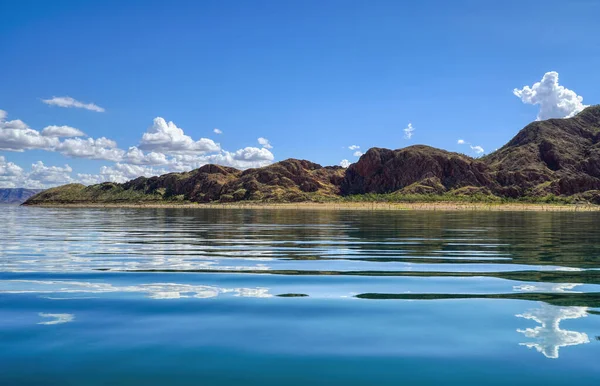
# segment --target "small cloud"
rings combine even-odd
[[[54,97],[50,99],[45,99],[41,101],[44,103],[50,105],[67,108],[81,108],[92,111],[99,112],[105,112],[105,109],[93,103],[86,103],[78,101],[73,98],[66,96],[62,97]]]
[[[233,159],[241,161],[274,161],[274,155],[270,152],[266,146],[260,149],[255,147],[247,147],[243,149],[240,149],[232,153]]]
[[[213,131],[215,134],[221,134],[223,133],[222,130],[218,129],[219,128],[214,128]]]
[[[477,154],[482,154],[484,153],[484,149],[480,146],[472,146],[471,144],[470,148]]]
[[[554,71],[545,73],[540,82],[536,82],[531,86],[526,86],[521,89],[514,88],[513,94],[521,99],[523,103],[535,105],[539,105],[540,108],[537,116],[537,120],[543,120],[553,118],[568,118],[572,117],[587,107],[582,103],[583,97],[578,95],[572,90],[566,88],[559,84],[559,74]]]
[[[356,157],[359,157],[363,155],[364,154],[360,151],[357,151],[352,154]]]
[[[340,161],[339,165],[343,167],[343,168],[347,168],[349,167],[351,163],[346,159],[342,159],[344,160]]]
[[[348,147],[348,149],[353,150],[361,149],[360,148],[360,146],[356,145],[352,145]]]
[[[414,133],[415,129],[410,122],[407,127],[403,130],[404,132],[404,137],[407,139],[411,139]]]
[[[258,142],[263,148],[267,149],[271,149],[273,148],[268,139],[261,137],[259,139],[258,137]]]
[[[462,139],[457,140],[457,144],[462,145],[469,145],[469,146],[473,152],[474,151],[477,155],[482,154],[485,152],[483,148],[481,146],[475,145],[471,145],[471,143],[466,141]]]

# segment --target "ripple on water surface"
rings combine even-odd
[[[235,384],[244,379],[256,384],[290,384],[321,383],[332,379],[346,384],[453,383],[485,378],[500,385],[515,377],[526,383],[566,384],[575,370],[583,384],[593,384],[600,374],[596,359],[600,353],[600,252],[600,220],[595,213],[441,212],[384,212],[185,209],[61,209],[5,207],[0,214],[3,225],[0,234],[0,381],[36,383],[29,370],[34,366],[38,377],[69,383],[101,384],[119,379],[133,379],[140,384],[189,383],[192,376],[202,376],[210,384]],[[302,371],[307,365],[316,370],[310,374]]]

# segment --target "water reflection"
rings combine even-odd
[[[126,209],[112,210],[88,209],[7,208],[0,216],[4,226],[0,231],[0,265],[5,272],[57,272],[101,270],[220,270],[224,271],[285,269],[312,270],[320,259],[327,262],[328,270],[343,270],[350,264],[362,270],[407,270],[412,264],[421,270],[460,271],[472,270],[495,272],[510,270],[542,271],[541,267],[595,269],[598,263],[593,257],[600,255],[600,236],[586,231],[597,227],[597,217],[593,214],[577,213],[425,213],[385,213],[318,211],[286,211],[150,209],[144,210]],[[574,276],[588,277],[588,272],[573,272]],[[361,261],[372,264],[357,264]]]
[[[72,322],[75,318],[73,314],[66,314],[68,313],[61,314],[39,313],[38,315],[43,318],[48,318],[53,320],[48,320],[40,322],[37,324],[44,325],[52,325],[61,324],[65,323]]]
[[[211,286],[168,283],[157,283],[134,285],[118,286],[107,283],[52,280],[1,280],[0,285],[0,293],[13,294],[81,294],[124,293],[145,293],[148,298],[155,299],[205,298],[212,298],[224,294],[228,294],[239,297],[250,297],[265,298],[272,297],[268,288],[223,288]],[[53,297],[45,297],[53,300],[61,298]]]
[[[415,337],[414,346],[426,346],[433,357],[439,350],[432,349],[434,338],[417,341],[421,329],[434,330],[457,341],[471,332],[461,318],[486,317],[482,335],[496,337],[496,332],[509,334],[512,350],[544,358],[517,345],[533,348],[549,358],[558,358],[560,347],[587,343],[590,339],[585,333],[560,329],[561,320],[587,317],[597,318],[600,305],[600,232],[592,232],[600,226],[598,214],[574,213],[453,213],[224,210],[136,209],[74,209],[8,208],[0,214],[0,301],[8,323],[19,324],[18,313],[44,311],[34,323],[49,325],[73,322],[74,316],[52,307],[85,304],[65,300],[102,298],[85,305],[103,315],[122,317],[117,310],[141,302],[139,314],[158,312],[166,318],[188,317],[187,312],[205,312],[220,316],[224,307],[194,307],[168,315],[162,314],[164,306],[179,308],[176,299],[201,299],[230,296],[268,298],[278,294],[288,298],[249,302],[233,310],[244,317],[218,318],[220,324],[210,327],[235,337],[242,320],[280,328],[284,337],[294,330],[312,349],[318,341],[336,349],[335,343],[319,338],[318,330],[327,330],[326,338],[339,336],[340,353],[349,345],[365,343],[377,353],[385,353],[386,342]],[[387,321],[396,315],[396,303],[352,301],[354,295],[360,299],[436,300],[431,304],[405,301],[406,313],[401,320]],[[515,326],[514,315],[524,310],[518,307],[525,302],[533,307],[546,301],[542,307],[518,314],[520,324]],[[454,312],[460,298],[465,304],[494,305]],[[78,321],[73,327],[85,325],[84,315],[76,309]],[[461,346],[451,341],[443,347],[449,351]],[[488,342],[472,341],[474,352]],[[153,275],[114,271],[154,271]],[[39,327],[50,336],[54,329]],[[292,299],[303,294],[310,296],[304,300]],[[241,343],[256,335],[244,334]],[[118,323],[101,328],[119,329]],[[599,332],[585,329],[592,338]],[[172,301],[167,304],[144,299]],[[22,297],[3,294],[31,294]],[[296,315],[309,317],[306,323]],[[113,301],[125,297],[127,302]]]
[[[546,304],[542,304],[540,308],[535,309],[531,309],[524,313],[515,315],[518,317],[533,320],[541,325],[534,328],[518,329],[516,330],[534,341],[519,344],[530,348],[534,348],[548,358],[555,359],[559,357],[559,348],[563,347],[583,344],[591,342],[587,334],[575,331],[569,331],[560,328],[560,321],[567,319],[576,319],[588,316],[588,307],[557,307]]]
[[[538,283],[536,284],[525,284],[514,286],[513,285],[513,289],[518,292],[533,292],[556,293],[580,293],[580,291],[574,291],[574,287],[575,288],[581,285],[577,283]]]

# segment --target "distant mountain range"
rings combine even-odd
[[[107,183],[86,187],[82,185],[72,184],[47,190],[29,199],[25,204],[111,203],[161,202],[166,201],[213,202],[255,201],[266,202],[288,202],[319,201],[357,195],[389,194],[399,198],[409,195],[427,197],[442,195],[446,197],[458,197],[481,196],[500,199],[520,199],[550,197],[568,197],[574,200],[600,204],[600,106],[591,106],[572,118],[536,121],[523,128],[513,139],[500,149],[482,158],[473,158],[466,155],[420,145],[395,150],[372,148],[346,169],[339,167],[324,167],[306,160],[289,159],[266,167],[242,171],[232,168],[215,165],[207,165],[189,172],[168,174],[149,178],[141,177],[123,184]]]
[[[31,197],[42,191],[38,189],[12,188],[0,188],[0,204],[20,204],[24,202]]]

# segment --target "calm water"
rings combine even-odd
[[[595,213],[515,213],[363,212],[154,209],[57,209],[1,207],[0,216],[0,384],[63,385],[354,385],[457,384],[600,385],[600,216]]]

